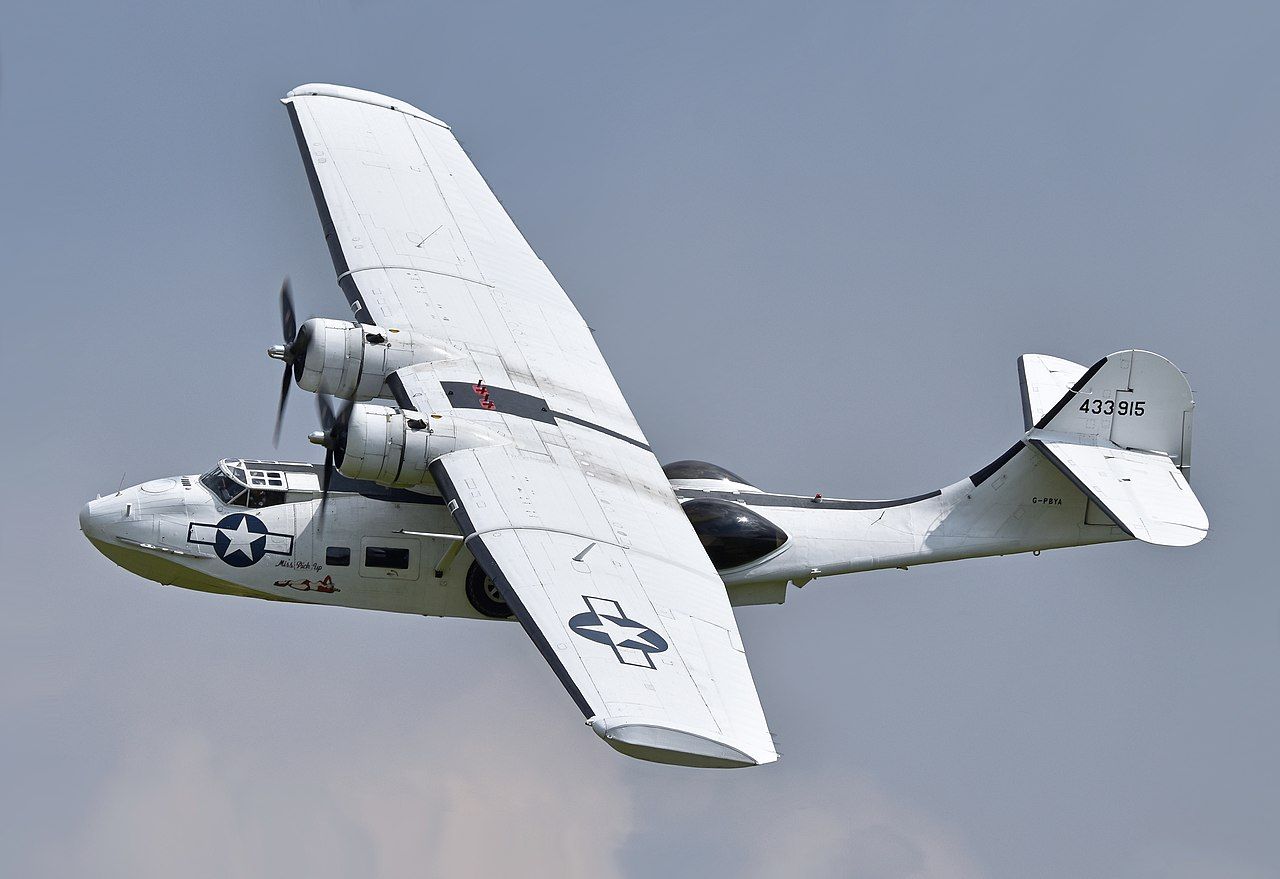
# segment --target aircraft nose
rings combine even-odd
[[[128,490],[107,497],[100,497],[85,504],[79,512],[79,522],[80,528],[87,538],[96,541],[109,541],[112,537],[127,520],[132,506],[133,499],[130,491]]]
[[[102,539],[101,514],[101,499],[85,503],[79,513],[79,521],[80,529],[88,539]]]

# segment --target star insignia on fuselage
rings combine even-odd
[[[270,532],[265,523],[257,516],[245,513],[234,513],[223,517],[217,524],[190,523],[187,542],[203,545],[212,545],[215,552],[222,561],[234,567],[247,567],[256,563],[266,554],[292,555],[293,535]]]
[[[227,517],[219,523],[217,536],[215,540],[215,551],[224,561],[234,565],[251,565],[261,558],[265,548],[267,528],[259,519],[242,513]],[[239,518],[233,526],[231,520]]]

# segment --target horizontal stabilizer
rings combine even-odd
[[[1019,376],[1022,394],[1024,429],[1031,429],[1071,390],[1073,385],[1086,373],[1087,367],[1064,359],[1040,354],[1025,354],[1018,358]]]
[[[1208,527],[1207,515],[1182,473],[1168,454],[1118,448],[1104,441],[1100,444],[1081,443],[1072,437],[1033,430],[1027,440],[1051,461],[1104,512],[1123,529],[1134,537],[1152,544],[1172,546],[1190,546],[1206,537]]]

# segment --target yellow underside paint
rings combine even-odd
[[[121,567],[144,578],[164,584],[204,592],[295,603],[304,603],[288,597],[257,591],[185,566],[160,555],[115,544],[90,539],[91,543],[109,559]]]

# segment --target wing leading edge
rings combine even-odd
[[[474,556],[490,576],[596,733],[616,749],[633,757],[692,766],[733,767],[763,764],[777,759],[725,589],[683,513],[581,317],[507,215],[445,124],[393,98],[338,86],[308,84],[285,97],[343,291],[358,320],[428,334],[463,356],[401,369],[396,375],[400,407],[471,422],[492,441],[439,456],[429,468]],[[472,387],[483,389],[483,405],[472,405]]]

